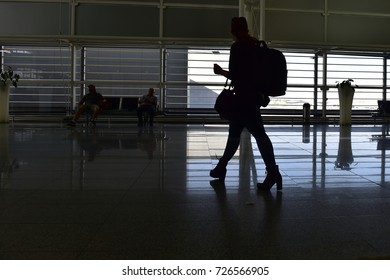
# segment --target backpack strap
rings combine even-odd
[[[258,44],[261,48],[262,47],[268,48],[268,46],[266,42],[267,41],[261,40],[258,42]]]
[[[224,88],[225,87],[226,88],[227,87],[229,78],[227,78],[225,82]],[[229,88],[229,90],[233,87],[231,81],[229,84],[228,90]]]

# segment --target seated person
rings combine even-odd
[[[78,104],[77,109],[75,115],[71,121],[68,125],[71,126],[75,126],[82,113],[86,111],[90,111],[91,113],[91,118],[92,116],[91,123],[96,126],[96,119],[101,110],[102,102],[103,104],[104,99],[102,95],[96,91],[96,87],[93,85],[88,85],[89,93],[84,96],[80,101]]]
[[[137,110],[138,122],[138,126],[142,126],[143,122],[142,116],[144,111],[149,113],[149,122],[150,126],[153,126],[153,120],[154,114],[156,110],[157,104],[157,97],[154,96],[154,90],[153,88],[149,88],[148,94],[143,96],[139,99],[139,106]]]

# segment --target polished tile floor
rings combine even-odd
[[[277,193],[274,189],[267,195],[257,193],[255,185],[264,178],[264,165],[254,141],[248,134],[243,134],[240,149],[229,165],[225,186],[213,184],[208,174],[222,154],[227,135],[227,127],[222,125],[158,124],[151,129],[139,129],[133,124],[116,124],[100,123],[96,129],[79,126],[70,130],[62,124],[38,124],[14,123],[0,126],[0,259],[367,259],[390,258],[390,155],[390,137],[386,126],[357,126],[342,128],[333,125],[303,126],[266,126],[274,145],[276,156],[284,181],[284,192]]]

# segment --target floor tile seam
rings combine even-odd
[[[390,184],[389,186],[385,185],[378,184],[376,183],[378,185],[383,189],[390,190]]]
[[[376,254],[380,255],[380,252],[378,247],[373,244],[373,243],[368,240],[367,241],[367,237],[365,238],[364,238],[360,241],[364,243],[370,248],[376,252]],[[360,257],[359,259],[363,258],[364,257]]]
[[[381,188],[388,189],[390,189],[390,188],[385,186],[382,184],[378,183],[375,181],[374,181],[366,176],[362,175],[357,175],[361,178],[364,179],[364,180],[376,185]],[[371,176],[373,176],[372,174]]]
[[[89,235],[88,241],[84,243],[83,244],[82,248],[78,251],[76,259],[82,258],[82,256],[91,251],[88,249],[95,243],[96,239],[101,233],[104,229],[107,224],[107,222],[105,222],[109,219],[110,215],[107,215],[103,222],[93,224],[96,225],[96,229],[90,234]],[[85,223],[80,223],[83,225],[88,225]]]
[[[363,214],[362,215],[356,214],[348,214],[342,213],[340,214],[336,214],[335,217],[341,221],[342,220],[340,219],[344,219],[342,221],[345,222],[344,220],[346,219],[348,220],[353,219],[359,217],[379,217],[382,215],[374,214],[367,214],[369,215]],[[353,225],[361,227],[360,224],[355,221],[349,221],[350,224]],[[333,213],[337,210],[329,210]]]
[[[338,211],[333,207],[329,207],[329,204],[324,203],[324,198],[320,199],[316,199],[316,201],[322,208],[321,212],[322,211],[327,211],[329,214],[331,218],[337,218],[335,219],[339,220],[343,217],[348,217],[346,216],[340,216],[338,213],[337,215]]]
[[[12,198],[13,202],[11,202],[10,204],[9,199],[4,198],[7,203],[9,205],[1,209],[3,209],[8,208],[11,204],[13,205],[19,202],[24,199],[29,197],[31,194],[35,192],[35,190],[27,189],[29,190],[16,190],[17,193],[19,194],[21,192],[26,192],[20,197],[16,198]],[[10,189],[6,191],[9,192],[15,192],[15,191]],[[0,196],[3,195],[1,194],[3,190],[0,189]]]
[[[99,225],[103,223],[104,222],[65,222],[67,221],[61,222],[20,222],[1,222],[0,220],[0,224],[9,225],[89,225],[87,226],[94,225]]]
[[[83,248],[78,251],[77,257],[81,257],[82,256],[89,251],[88,247],[98,235],[110,219],[110,218],[115,211],[121,204],[128,193],[130,188],[136,183],[142,175],[147,168],[148,164],[137,178],[136,178],[128,189],[127,191],[123,192],[123,193],[116,203],[111,208],[105,216],[106,216],[101,222],[95,223],[81,222],[77,223],[63,222],[57,223],[59,222],[51,223],[7,223],[10,224],[25,225],[29,224],[34,225],[69,225],[67,226],[76,225],[90,226],[92,225],[96,226],[96,228],[93,233],[90,234],[90,236],[89,241],[84,244]]]
[[[52,249],[54,250],[46,249],[24,249],[16,250],[13,249],[9,250],[2,250],[1,253],[22,253],[22,252],[33,253],[39,252],[46,253],[51,253],[55,252],[62,253],[78,253],[81,251],[79,250],[64,250]],[[0,258],[1,260],[1,256],[0,254]]]
[[[126,197],[130,192],[130,188],[131,190],[143,176],[145,172],[148,168],[151,163],[150,160],[139,174],[133,181],[127,189],[118,200],[116,204],[116,206],[112,207],[109,212],[103,220],[101,224],[102,224],[102,228],[107,223],[115,212],[120,206],[124,201]]]
[[[312,158],[313,152],[314,151],[307,148],[304,148],[302,145],[302,143],[297,143],[289,141],[288,144],[289,144],[289,148],[288,146],[287,148],[285,143],[279,143],[277,144],[283,145],[284,149],[289,150],[294,149],[294,151],[298,150],[299,151],[303,151],[307,152]],[[303,156],[302,154],[301,156]]]
[[[212,166],[212,161],[215,160],[219,161],[219,160],[221,156],[218,156],[215,149],[212,149],[211,145],[210,147],[210,141],[206,133],[206,138],[208,149],[210,159],[210,163]],[[214,151],[215,155],[212,155],[212,151]]]
[[[20,205],[22,204],[24,206],[28,205],[33,206],[62,206],[60,207],[67,206],[73,206],[71,207],[80,206],[91,206],[95,205],[104,206],[111,206],[109,205],[117,204],[117,202],[112,202],[92,201],[81,201],[83,200],[76,201],[69,199],[70,200],[54,201],[31,201],[25,202],[27,201],[18,202],[18,204],[16,205]],[[13,204],[17,203],[17,202],[13,203]]]

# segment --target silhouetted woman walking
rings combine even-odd
[[[250,36],[246,19],[242,17],[236,17],[232,19],[231,28],[231,32],[235,41],[230,48],[229,70],[224,70],[217,64],[214,65],[214,73],[230,79],[234,88],[236,96],[237,119],[229,121],[229,134],[225,150],[216,167],[210,171],[210,176],[224,181],[227,172],[226,167],[228,163],[238,149],[240,142],[240,135],[245,127],[255,138],[266,167],[267,175],[263,183],[257,183],[258,189],[262,191],[269,191],[276,183],[278,191],[282,189],[282,177],[276,164],[275,159],[273,145],[265,131],[260,110],[260,106],[268,104],[269,100],[268,96],[261,95],[256,89],[255,65],[254,56],[258,44],[258,40]]]

